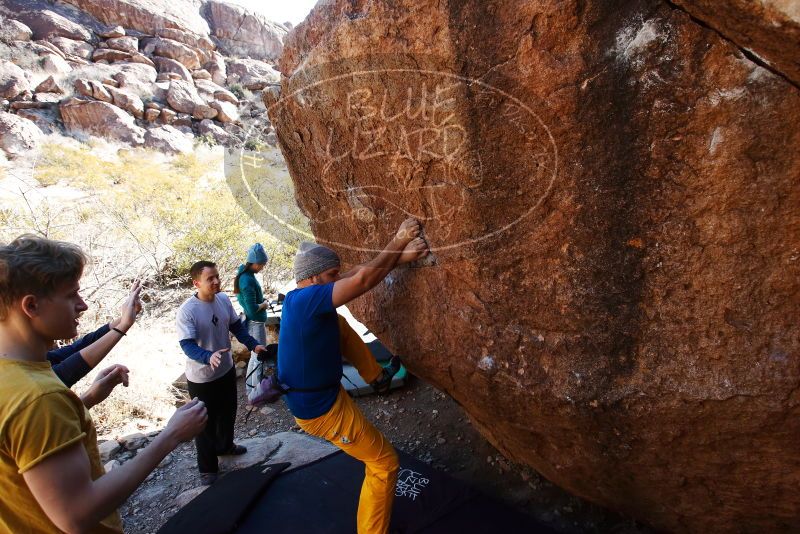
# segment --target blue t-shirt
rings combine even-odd
[[[280,380],[291,388],[312,389],[331,385],[331,388],[318,392],[307,392],[289,391],[285,396],[287,405],[294,416],[301,419],[310,419],[318,417],[328,412],[337,398],[342,371],[342,361],[337,313],[332,301],[333,283],[323,285],[313,285],[291,291],[286,296],[283,304],[278,347],[278,367]]]

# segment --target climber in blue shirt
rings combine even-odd
[[[409,218],[402,224],[394,237],[382,252],[370,262],[340,275],[341,262],[337,254],[328,247],[312,243],[302,243],[295,258],[294,269],[297,288],[287,294],[283,304],[278,350],[278,372],[280,383],[287,385],[286,403],[301,428],[309,434],[324,438],[366,465],[365,476],[358,507],[357,528],[359,534],[388,532],[398,468],[397,454],[391,444],[363,415],[340,385],[343,352],[340,325],[336,309],[367,292],[381,282],[397,264],[415,261],[428,253],[427,245],[419,236],[421,229],[419,222]],[[373,358],[363,358],[353,361],[351,354],[345,354],[361,375],[377,389],[387,389],[393,374],[399,366],[390,371],[382,369]]]

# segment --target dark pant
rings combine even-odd
[[[237,408],[237,393],[235,368],[217,380],[206,383],[195,383],[187,380],[190,395],[205,403],[208,413],[208,419],[206,427],[195,439],[197,451],[198,468],[201,473],[218,473],[218,460],[217,456],[228,453],[233,446],[234,425]]]

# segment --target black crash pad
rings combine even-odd
[[[284,469],[288,467],[290,463],[279,463],[267,465],[260,464],[225,474],[213,485],[198,495],[163,525],[157,534],[227,534],[236,532],[239,525],[264,491]]]
[[[273,534],[352,534],[356,532],[356,515],[360,490],[364,475],[364,464],[339,451],[315,462],[281,474],[251,507],[249,512],[239,523],[237,534],[254,534],[266,532]],[[390,532],[400,534],[493,533],[550,533],[555,532],[516,510],[485,496],[462,482],[400,451],[401,468],[396,489]]]

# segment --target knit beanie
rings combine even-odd
[[[294,259],[294,275],[297,282],[311,277],[329,269],[339,267],[341,263],[339,256],[330,248],[310,242],[302,242]]]
[[[247,263],[256,264],[265,264],[268,260],[268,256],[265,251],[263,247],[260,243],[254,243],[248,250],[246,261]]]

